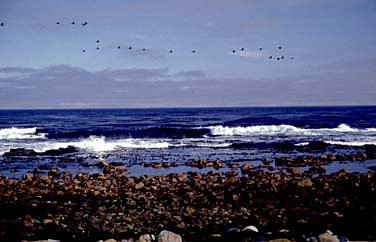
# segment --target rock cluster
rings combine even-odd
[[[69,147],[56,149],[51,149],[44,152],[36,152],[35,150],[22,148],[10,149],[10,151],[3,154],[3,156],[7,157],[18,156],[61,156],[69,153],[73,153],[78,151],[75,147],[71,146],[67,146]]]
[[[64,241],[95,241],[112,238],[118,241],[131,239],[135,241],[145,234],[154,235],[164,229],[180,235],[186,241],[228,241],[228,232],[230,228],[249,228],[239,234],[243,229],[233,229],[232,235],[239,235],[239,241],[249,241],[250,236],[243,233],[254,231],[250,224],[259,230],[255,237],[267,240],[284,238],[290,240],[301,241],[328,229],[352,239],[363,240],[376,240],[376,212],[376,177],[374,172],[359,174],[342,170],[333,174],[312,176],[321,170],[304,172],[297,170],[269,172],[244,165],[241,169],[243,176],[234,170],[229,172],[211,171],[205,174],[194,172],[153,176],[130,177],[120,168],[102,161],[103,173],[90,175],[81,173],[74,175],[52,167],[47,177],[34,174],[27,174],[21,179],[12,179],[0,175],[0,239],[6,241],[36,240],[42,238],[54,238]],[[196,162],[196,164],[206,165],[210,162]],[[164,235],[154,237],[159,241]],[[147,241],[147,235],[142,240]]]
[[[314,156],[309,155],[305,157],[298,157],[294,158],[284,157],[276,158],[275,161],[275,165],[278,166],[299,167],[306,166],[310,166],[322,164],[325,164],[329,162],[338,161],[364,161],[370,158],[369,157],[366,153],[356,153],[358,154],[344,155],[340,155],[330,154],[326,155],[324,154],[317,158],[312,157]]]

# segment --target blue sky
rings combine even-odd
[[[0,5],[0,22],[5,23],[0,29],[0,108],[98,108],[145,107],[258,106],[323,105],[376,105],[376,30],[376,2],[372,0],[339,0],[335,1],[305,0],[258,1],[252,0],[157,0],[60,1],[34,0],[1,0]],[[282,55],[286,59],[277,61]],[[82,22],[89,22],[85,27]]]

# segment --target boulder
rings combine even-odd
[[[65,148],[54,149],[48,150],[44,152],[40,153],[40,155],[53,156],[61,156],[65,154],[77,152],[78,150],[73,146],[69,146]]]
[[[10,151],[8,152],[6,152],[2,155],[5,156],[36,156],[38,153],[35,151],[31,149],[18,148],[16,149],[10,149]]]
[[[155,236],[151,234],[143,234],[145,235],[141,235],[138,240],[138,242],[153,242],[155,240]]]
[[[160,232],[160,233],[157,237],[157,242],[182,242],[182,240],[181,236],[172,232],[165,230],[164,230]]]
[[[324,233],[319,235],[318,237],[320,242],[340,242],[340,241],[336,235],[332,235],[334,234],[330,231],[328,231]]]

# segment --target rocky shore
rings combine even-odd
[[[345,237],[350,240],[376,240],[376,177],[373,169],[366,173],[353,173],[343,170],[327,175],[325,169],[319,165],[339,157],[322,156],[318,159],[292,159],[286,158],[275,160],[276,165],[292,166],[285,170],[269,169],[270,160],[263,160],[263,167],[253,168],[251,164],[225,164],[220,161],[192,161],[185,165],[196,167],[212,167],[216,169],[207,173],[191,172],[153,176],[129,176],[125,168],[103,162],[97,165],[103,168],[103,173],[89,175],[81,173],[74,175],[67,172],[60,172],[58,168],[52,167],[46,176],[35,174],[25,174],[22,179],[12,179],[0,175],[0,241],[34,240],[51,238],[63,241],[97,241],[111,238],[117,241],[156,241],[161,231],[171,231],[182,237],[182,241],[247,241],[285,239],[279,241],[343,241]],[[298,161],[313,167],[305,171],[295,167]],[[154,164],[155,168],[162,167],[167,168],[176,164]],[[368,158],[362,155],[355,155],[353,160],[363,160]],[[223,166],[231,167],[231,171],[221,172]],[[258,229],[244,230],[249,224]],[[144,235],[150,239],[139,240]],[[328,229],[338,236],[331,235]],[[333,240],[322,240],[329,237]]]

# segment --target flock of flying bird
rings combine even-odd
[[[275,59],[278,61],[287,59],[284,55],[276,56],[278,57],[270,55],[268,58],[271,59]],[[234,49],[233,48],[232,52],[234,55],[237,51],[244,52],[245,50],[245,48],[243,47],[238,50]],[[96,49],[98,52],[100,49],[100,47],[98,45],[100,42],[100,40],[96,40],[97,45]],[[84,27],[89,24],[86,21],[80,24]],[[2,22],[0,23],[0,27],[4,27],[6,23]],[[69,24],[74,25],[76,25],[76,23],[77,22],[73,21]],[[61,23],[62,22],[58,21],[57,20],[56,25],[60,25]],[[134,47],[130,46],[129,45],[128,50],[132,50],[133,48]],[[169,50],[170,55],[171,54],[175,52],[173,50]],[[282,50],[282,46],[278,46],[278,50]],[[262,51],[264,49],[260,47],[259,49],[258,47],[258,51]],[[117,49],[121,49],[121,45],[117,46]],[[144,51],[148,50],[145,48],[140,49],[143,51]],[[196,50],[192,50],[192,53],[196,53],[197,52]],[[288,58],[292,60],[296,59],[293,57]],[[86,52],[86,49],[82,49],[82,52]]]

